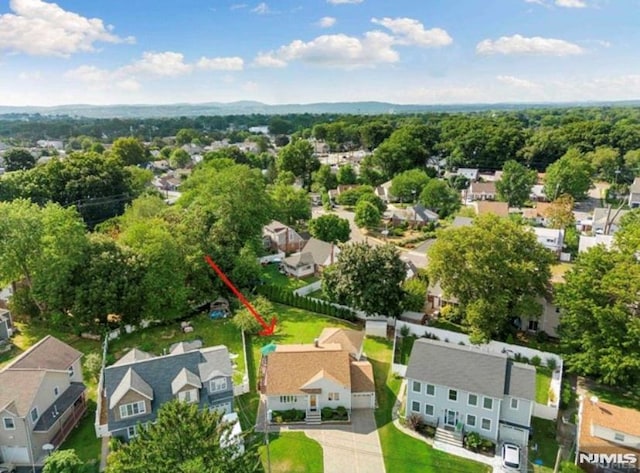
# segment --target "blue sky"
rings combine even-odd
[[[257,100],[269,103],[298,103],[371,100],[410,103],[548,102],[640,99],[640,0],[273,0],[269,1],[181,0],[57,0],[0,0],[0,105],[27,105],[207,102],[216,101]]]

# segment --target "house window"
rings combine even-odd
[[[127,434],[129,439],[132,439],[136,437],[137,435],[137,426],[135,425],[133,426],[129,426],[127,429]]]
[[[328,395],[328,400],[331,401],[338,401],[340,400],[340,396],[339,393],[335,392],[329,392]]]
[[[7,430],[15,430],[15,423],[13,418],[9,417],[4,417],[3,419],[4,429]]]
[[[517,410],[519,405],[518,399],[511,398],[510,405],[511,409]]]
[[[617,433],[614,433],[614,439],[615,441],[624,442],[625,438],[625,437],[623,434],[619,433],[615,432]]]
[[[71,365],[68,369],[68,373],[70,377],[73,377],[74,373],[73,365],[72,367]]]
[[[280,403],[293,403],[297,402],[297,396],[280,396]]]
[[[419,413],[420,411],[420,402],[418,401],[412,401],[411,407],[411,411],[414,412]]]
[[[492,410],[493,406],[493,400],[492,398],[484,397],[483,400],[483,405],[484,409],[491,410]]]
[[[146,413],[146,407],[144,401],[139,401],[133,403],[125,404],[120,406],[120,417],[125,418],[140,415]]]
[[[212,405],[210,408],[210,412],[217,411],[221,413],[224,414],[231,412],[231,404],[228,402],[223,402],[225,403],[220,403]]]
[[[210,381],[210,390],[211,392],[215,392],[222,391],[227,389],[227,380],[228,379],[220,377],[222,378],[217,378]]]
[[[425,404],[425,415],[432,417],[433,417],[434,413],[434,407],[433,405]]]
[[[478,399],[476,394],[468,394],[468,405],[473,406],[477,406],[477,403]]]
[[[533,331],[537,331],[538,329],[538,321],[536,320],[529,320],[528,325],[528,330]]]
[[[448,396],[449,400],[453,401],[457,401],[457,391],[455,390],[449,389],[449,393]]]
[[[199,398],[197,390],[193,389],[191,390],[180,392],[178,394],[178,399],[187,403],[194,403],[199,401]]]
[[[413,381],[413,383],[412,388],[413,392],[420,393],[421,391],[421,383],[418,381]]]
[[[429,396],[435,396],[435,386],[430,384],[426,384],[426,394]]]
[[[491,420],[486,418],[484,418],[482,419],[481,428],[484,430],[490,431],[491,429]]]
[[[55,387],[54,388],[54,395],[56,398],[59,394],[59,387],[57,386]]]
[[[467,414],[466,423],[468,426],[475,427],[476,425],[476,416],[471,414]]]
[[[38,411],[37,407],[36,407],[32,409],[30,414],[31,416],[32,421],[35,422],[38,418]]]

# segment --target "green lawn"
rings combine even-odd
[[[261,280],[266,284],[278,286],[289,289],[292,291],[299,288],[306,286],[318,280],[319,278],[312,276],[299,279],[287,276],[279,272],[277,264],[268,264],[262,267]]]
[[[376,388],[376,395],[379,406],[375,414],[387,472],[397,472],[410,473],[414,472],[431,473],[449,472],[454,473],[485,473],[489,471],[488,466],[444,453],[435,449],[423,442],[407,435],[398,430],[392,423],[392,409],[401,385],[401,379],[394,376],[389,376],[392,351],[392,343],[386,340],[367,338],[365,342],[365,352],[373,365]]]
[[[532,417],[533,438],[529,443],[529,462],[533,463],[540,458],[544,464],[540,466],[534,466],[535,473],[551,473],[554,467],[558,448],[558,444],[556,440],[556,422]],[[530,449],[537,444],[537,452]]]
[[[640,384],[623,389],[600,385],[590,384],[589,389],[590,394],[598,397],[601,401],[624,407],[640,410]]]
[[[100,459],[101,447],[100,440],[96,438],[95,434],[94,421],[96,408],[96,404],[94,400],[89,400],[87,412],[77,428],[73,430],[65,442],[61,445],[60,449],[74,449],[82,461],[87,462]]]
[[[396,348],[397,353],[396,356],[396,363],[407,365],[409,361],[409,359],[414,343],[417,338],[413,336],[409,336],[405,337],[398,337],[396,343],[397,343]]]
[[[535,401],[540,404],[547,405],[549,398],[549,392],[551,380],[552,373],[548,368],[540,367],[536,367],[536,396]]]
[[[309,293],[309,297],[317,299],[326,301],[331,302],[330,298],[324,293],[322,289]]]
[[[270,434],[270,444],[269,448],[271,468],[269,470],[267,466],[267,457],[266,446],[260,447],[260,453],[265,471],[270,471],[274,473],[322,473],[324,469],[323,462],[323,453],[322,448],[318,442],[309,438],[303,432],[290,432],[292,433]]]

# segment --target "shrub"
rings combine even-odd
[[[575,395],[574,391],[573,391],[569,382],[564,379],[561,386],[560,407],[564,409],[568,408],[572,403],[574,401]]]
[[[339,419],[342,420],[346,420],[348,417],[348,413],[345,407],[343,406],[338,406],[336,409],[336,413]]]
[[[415,431],[419,431],[423,428],[424,424],[424,423],[421,416],[417,413],[413,413],[408,416],[406,421],[409,428]]]
[[[479,449],[482,444],[482,439],[477,432],[469,432],[464,439],[464,444],[466,448],[475,451]]]
[[[533,366],[539,367],[541,364],[541,360],[540,356],[536,355],[532,357],[530,361]]]
[[[407,325],[403,325],[400,330],[400,336],[403,337],[403,338],[408,336],[410,332],[410,330],[408,326]]]
[[[334,410],[329,407],[325,407],[321,409],[321,419],[324,421],[329,420],[333,418]]]
[[[547,357],[546,363],[547,367],[552,371],[555,371],[557,367],[557,362],[555,358],[551,357],[549,357],[548,359]]]
[[[547,342],[549,337],[547,333],[543,331],[538,331],[535,336],[537,342],[542,343]]]

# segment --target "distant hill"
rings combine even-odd
[[[325,113],[348,114],[360,114],[365,115],[395,113],[401,114],[427,112],[467,112],[497,110],[519,110],[535,108],[563,108],[581,106],[640,106],[640,101],[607,102],[540,103],[461,104],[457,105],[438,105],[398,104],[371,101],[367,102],[346,102],[272,105],[251,101],[240,101],[228,103],[219,103],[152,105],[87,105],[83,104],[46,107],[32,106],[26,107],[0,106],[0,115],[19,114],[63,115],[94,118],[151,118],[210,115],[241,115],[262,114],[266,115],[289,114],[321,114]]]

